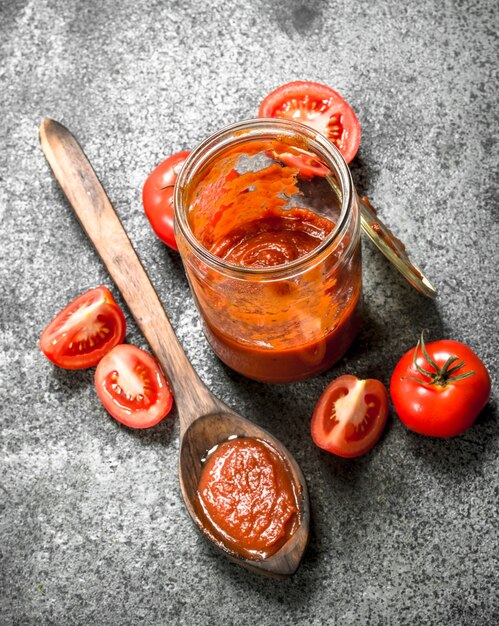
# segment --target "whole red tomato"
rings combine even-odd
[[[174,209],[173,200],[174,186],[178,175],[185,161],[189,155],[190,151],[184,151],[172,155],[162,162],[153,170],[144,183],[142,198],[145,213],[156,235],[171,248],[178,251],[174,233]]]
[[[472,425],[490,397],[491,383],[487,369],[477,355],[467,346],[459,342],[451,340],[440,340],[425,345],[423,334],[417,346],[406,353],[396,366],[391,379],[390,392],[395,409],[402,422],[410,429],[421,434],[436,437],[454,437],[464,432]]]

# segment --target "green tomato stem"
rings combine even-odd
[[[420,374],[429,378],[429,381],[420,380],[414,377],[403,377],[406,379],[414,381],[427,386],[435,385],[444,387],[448,384],[467,378],[475,374],[475,372],[471,371],[456,375],[453,375],[465,365],[465,360],[459,361],[459,356],[453,355],[449,356],[444,365],[440,368],[429,355],[426,348],[424,340],[424,329],[414,351],[413,365]],[[436,372],[430,372],[417,363],[417,359],[418,351],[420,347],[425,360]]]

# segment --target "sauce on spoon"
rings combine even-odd
[[[293,482],[285,462],[273,447],[263,440],[249,437],[232,437],[213,448],[208,454],[201,473],[197,491],[200,515],[216,540],[234,552],[249,559],[263,559],[273,554],[287,542],[299,526],[299,508]]]

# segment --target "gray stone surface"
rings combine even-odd
[[[214,2],[0,0],[0,55],[1,367],[2,423],[0,471],[0,624],[33,624],[417,624],[490,625],[499,623],[498,509],[497,324],[498,209],[497,8],[495,1],[294,1]],[[362,147],[351,168],[360,192],[367,192],[441,291],[435,304],[414,293],[367,243],[364,247],[366,317],[364,327],[348,357],[326,374],[298,385],[270,386],[245,380],[223,366],[206,345],[178,257],[155,239],[141,210],[141,186],[151,168],[169,153],[191,147],[221,125],[255,115],[265,93],[290,79],[315,79],[337,88],[355,107],[363,127]],[[303,566],[289,581],[265,581],[228,563],[198,536],[183,507],[177,479],[178,423],[175,415],[150,431],[133,433],[108,417],[93,390],[92,371],[68,372],[54,368],[38,351],[37,341],[44,326],[62,305],[90,287],[111,282],[64,200],[38,146],[37,127],[46,115],[60,120],[76,133],[109,193],[170,314],[179,337],[198,372],[217,395],[280,437],[295,455],[308,479],[313,509],[313,533]],[[370,454],[353,462],[335,458],[315,448],[308,435],[310,414],[319,395],[332,378],[345,372],[387,380],[400,354],[413,345],[422,326],[432,338],[449,337],[469,343],[485,361],[493,378],[493,397],[474,427],[455,441],[431,440],[409,433],[392,411],[384,438]],[[145,347],[144,341],[128,315],[127,341]]]

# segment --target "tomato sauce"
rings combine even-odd
[[[230,367],[248,377],[265,382],[288,382],[310,377],[328,368],[346,353],[360,325],[361,293],[360,239],[357,232],[355,245],[351,245],[353,234],[347,233],[331,253],[324,253],[320,259],[285,277],[257,274],[262,269],[280,269],[314,252],[336,227],[335,221],[303,205],[304,192],[299,168],[270,161],[267,155],[285,151],[293,155],[293,147],[276,143],[270,151],[268,143],[253,142],[250,146],[237,147],[199,174],[187,189],[188,222],[193,234],[206,250],[233,266],[256,271],[236,278],[198,262],[194,272],[186,262],[189,279],[201,313],[207,337],[216,354]],[[247,160],[262,151],[270,162],[256,171],[238,171],[241,155]],[[189,252],[181,249],[184,259],[189,261]]]
[[[277,451],[264,441],[254,438],[242,437],[228,440],[218,445],[205,462],[198,486],[198,497],[201,507],[201,516],[216,539],[233,551],[247,558],[265,558],[273,554],[285,544],[299,526],[297,498],[289,471]]]
[[[357,298],[334,329],[323,337],[299,343],[294,347],[280,347],[278,343],[275,348],[268,347],[264,342],[251,345],[235,339],[222,330],[205,321],[205,331],[211,346],[221,359],[234,370],[254,380],[271,383],[286,383],[311,377],[322,372],[340,359],[350,346],[361,325],[361,299]]]
[[[242,266],[251,267],[271,267],[291,262],[309,253],[332,231],[334,224],[327,220],[306,209],[294,208],[282,214],[276,213],[268,213],[258,219],[240,226],[216,240],[211,248],[211,252],[231,263]]]

